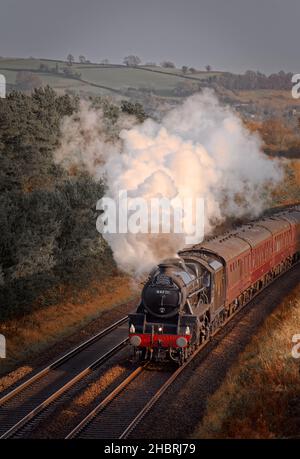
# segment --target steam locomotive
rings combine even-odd
[[[159,361],[172,360],[181,365],[198,346],[210,338],[213,333],[229,320],[232,315],[275,279],[290,268],[300,260],[300,206],[295,206],[287,210],[278,212],[269,217],[246,224],[221,236],[209,238],[206,242],[188,247],[177,253],[179,257],[165,260],[151,271],[142,291],[141,300],[135,313],[129,315],[129,340],[139,358],[143,360],[154,360]]]

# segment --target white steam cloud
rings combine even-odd
[[[101,110],[91,109],[86,103],[82,104],[80,112],[64,121],[62,128],[62,144],[56,155],[56,161],[67,167],[74,165],[85,167],[96,180],[105,175],[107,183],[107,196],[117,199],[120,190],[127,190],[128,197],[142,197],[148,200],[152,197],[205,199],[205,228],[208,233],[214,226],[229,217],[257,216],[267,204],[271,190],[282,178],[282,173],[278,163],[267,158],[262,152],[260,139],[246,130],[238,116],[229,107],[223,107],[211,91],[207,90],[202,93],[190,97],[180,106],[169,111],[159,123],[149,118],[143,124],[134,124],[133,118],[122,115],[114,127],[107,125]],[[185,234],[131,234],[104,234],[105,238],[111,246],[116,261],[121,268],[129,272],[141,273],[165,257],[172,256],[185,245]],[[116,141],[111,140],[113,130],[120,133]]]

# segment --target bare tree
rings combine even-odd
[[[188,72],[188,67],[186,66],[182,66],[182,73],[185,74]]]
[[[205,69],[206,69],[207,72],[210,72],[212,69],[210,65],[206,65]]]
[[[67,57],[67,59],[68,65],[69,65],[71,66],[75,60],[74,56],[71,54],[70,53]]]
[[[138,56],[130,55],[126,57],[125,57],[123,61],[123,63],[127,66],[131,67],[135,67],[139,65],[141,63],[141,59]]]
[[[161,64],[162,67],[165,68],[175,68],[175,64],[173,62],[169,61],[163,61]]]

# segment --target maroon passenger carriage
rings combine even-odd
[[[160,360],[171,359],[180,363],[184,362],[195,348],[210,337],[239,308],[246,304],[260,291],[277,277],[298,262],[300,258],[300,206],[295,206],[288,210],[279,212],[270,217],[261,219],[243,226],[222,236],[211,238],[206,242],[186,248],[178,253],[179,257],[164,261],[152,270],[143,289],[141,301],[135,314],[129,314],[129,334],[130,342],[141,359],[153,359]]]

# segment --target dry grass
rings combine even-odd
[[[74,401],[74,404],[79,407],[83,407],[88,405],[96,399],[99,395],[102,392],[106,389],[111,385],[113,381],[126,372],[126,368],[118,365],[111,368],[103,375],[96,381],[92,383],[85,389],[83,393],[78,396]]]
[[[240,102],[249,103],[253,103],[258,106],[266,107],[281,111],[285,110],[291,106],[300,105],[300,99],[293,99],[291,96],[291,92],[292,91],[288,90],[257,89],[259,90],[251,90],[235,91],[237,98]]]
[[[23,366],[17,369],[18,370],[13,371],[6,376],[0,378],[0,393],[23,378],[33,370],[31,366]]]
[[[252,340],[240,357],[237,363],[229,371],[224,382],[208,402],[207,412],[202,422],[194,432],[193,438],[276,438],[300,436],[300,389],[299,360],[294,359],[291,355],[292,343],[292,336],[300,332],[300,284],[296,289],[288,296],[274,313],[269,316],[257,335]]]
[[[102,394],[107,390],[117,385],[118,383],[124,376],[128,370],[119,364],[110,368],[103,374],[94,381],[88,384],[84,391],[72,399],[56,414],[54,414],[55,422],[44,422],[41,431],[37,431],[36,438],[61,438],[69,431],[90,411],[91,407],[98,403]]]
[[[68,300],[37,310],[21,318],[2,322],[0,326],[0,332],[5,335],[7,344],[7,358],[4,360],[0,360],[0,374],[10,370],[18,362],[26,360],[27,361],[35,355],[46,349],[66,336],[81,328],[88,323],[99,316],[103,311],[108,310],[125,302],[133,298],[135,294],[132,287],[132,283],[131,279],[124,275],[119,274],[97,282],[93,282],[85,289],[80,292],[77,297],[67,296]]]
[[[273,195],[273,205],[287,205],[299,202],[300,198],[300,159],[290,160],[284,159],[282,163],[285,173],[284,179],[281,185],[274,190]]]

